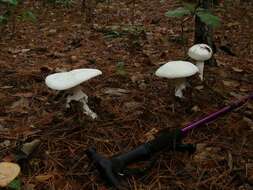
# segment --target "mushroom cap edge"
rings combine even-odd
[[[188,56],[197,61],[205,61],[211,58],[213,53],[212,49],[206,44],[196,44],[194,45],[190,48],[189,48],[188,52]]]
[[[195,65],[190,62],[186,61],[171,61],[163,65],[159,68],[157,70],[155,73],[156,76],[161,77],[170,78],[168,79],[184,78],[189,77],[199,72],[199,69]]]
[[[45,80],[46,85],[50,88],[54,90],[67,90],[71,88],[75,87],[88,80],[102,74],[102,73],[100,70],[96,69],[75,69],[67,72],[55,73],[47,76]]]

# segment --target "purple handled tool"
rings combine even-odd
[[[126,167],[130,164],[143,160],[147,160],[156,153],[163,150],[183,151],[187,151],[191,153],[195,152],[195,146],[191,144],[182,144],[182,138],[186,136],[190,130],[194,129],[201,126],[214,120],[220,116],[233,110],[239,107],[244,104],[249,100],[253,100],[253,92],[249,95],[225,107],[220,110],[209,115],[201,119],[190,124],[182,129],[177,129],[171,132],[162,132],[154,139],[141,145],[130,151],[126,153],[118,155],[108,159],[101,155],[96,152],[95,148],[90,148],[85,152],[88,156],[96,165],[98,170],[105,181],[117,189],[122,189],[124,187],[120,180],[123,176],[133,173]]]
[[[181,130],[183,136],[187,135],[187,133],[191,130],[200,126],[204,124],[206,124],[214,120],[220,116],[225,114],[239,107],[245,103],[249,100],[253,100],[253,93],[251,93],[251,94],[239,100],[238,100],[216,112],[212,113],[209,115],[197,121],[190,124]]]

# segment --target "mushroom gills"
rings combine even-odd
[[[82,103],[83,104],[82,109],[83,107],[83,113],[89,116],[93,119],[96,119],[97,118],[97,114],[90,109],[88,105],[88,97],[82,90],[80,86],[76,86],[78,87],[75,87],[71,89],[70,90],[72,94],[67,96],[66,108],[69,108],[70,106],[70,102],[73,101],[77,101]]]

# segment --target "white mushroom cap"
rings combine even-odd
[[[155,75],[159,77],[163,77],[171,79],[182,78],[188,77],[193,75],[197,73],[199,71],[197,67],[193,64],[189,62],[185,61],[172,61],[163,65],[156,71]]]
[[[68,72],[64,72],[52,74],[46,77],[45,81],[47,86],[52,89],[57,90],[66,90],[74,87],[77,86],[83,82],[88,80],[101,74],[103,73],[100,70],[96,69],[76,69]]]
[[[193,59],[197,61],[205,61],[211,58],[212,54],[213,53],[211,48],[208,45],[204,44],[195,44],[197,45],[193,45],[188,51],[188,55]]]
[[[20,171],[20,166],[17,164],[9,162],[1,162],[0,165],[0,187],[5,187],[13,180],[19,175]]]

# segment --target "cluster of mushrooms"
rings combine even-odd
[[[198,73],[201,80],[203,80],[204,61],[210,59],[212,55],[212,49],[208,45],[204,44],[196,44],[190,48],[187,55],[196,61],[196,66],[190,62],[186,61],[171,61],[161,66],[155,73],[156,76],[161,77],[169,78],[174,80],[175,90],[175,97],[183,98],[183,91],[186,87],[186,78],[194,75]],[[83,113],[89,116],[93,119],[97,119],[97,114],[90,109],[88,105],[88,97],[82,90],[80,84],[103,73],[99,69],[76,69],[71,71],[52,74],[46,77],[45,82],[48,87],[54,90],[60,91],[67,90],[68,94],[66,102],[66,107],[69,107],[71,101],[77,101],[82,103]]]

